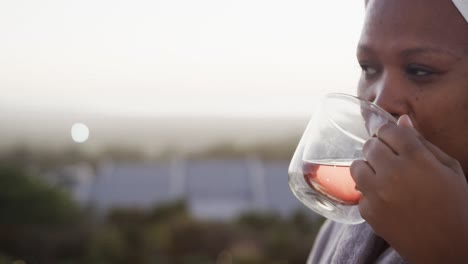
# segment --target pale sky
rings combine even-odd
[[[139,115],[204,114],[229,115],[307,115],[312,109],[317,96],[330,92],[354,93],[360,71],[355,58],[355,50],[364,13],[363,0],[281,0],[33,0],[0,1],[0,105],[20,109],[51,109],[61,111],[79,111]]]

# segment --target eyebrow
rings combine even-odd
[[[412,48],[404,50],[400,52],[400,56],[404,57],[408,57],[420,54],[430,53],[437,54],[441,54],[452,57],[453,58],[458,60],[462,59],[462,56],[457,55],[452,52],[445,49],[432,47],[419,47],[415,48]],[[375,53],[375,50],[370,47],[371,46],[363,45],[359,45],[358,48],[358,52],[373,54]]]
[[[419,48],[414,48],[402,51],[400,54],[404,57],[409,57],[415,55],[427,53],[441,54],[449,56],[454,58],[455,59],[459,60],[463,57],[457,55],[450,51],[443,49],[439,48],[427,47],[417,47]]]

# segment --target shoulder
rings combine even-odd
[[[390,248],[388,244],[381,238],[376,235],[372,229],[366,222],[355,225],[349,225],[336,223],[328,220],[322,227],[317,237],[307,263],[311,264],[340,263],[406,263],[393,248]]]
[[[327,261],[332,258],[334,252],[343,231],[344,225],[328,220],[323,224],[317,236],[313,247],[307,263],[328,263]]]

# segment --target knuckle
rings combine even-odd
[[[401,151],[407,155],[414,157],[420,157],[424,156],[424,149],[422,144],[420,140],[415,137],[415,135],[409,131],[402,131],[401,135],[399,137],[402,143],[401,146]]]
[[[391,202],[393,195],[394,197],[394,193],[393,191],[388,189],[389,188],[379,188],[377,192],[376,190],[375,196],[377,197],[375,197],[379,204],[387,204]]]
[[[375,137],[371,137],[373,138],[370,138],[365,142],[363,146],[363,150],[368,150],[366,149],[373,148],[371,147],[375,144],[376,140],[379,140]]]
[[[461,168],[461,165],[459,161],[455,159],[451,158],[449,158],[448,161],[448,166],[454,169],[458,169]]]
[[[378,128],[376,134],[379,135],[383,135],[387,133],[396,127],[396,125],[391,123],[386,123],[384,124]]]
[[[362,218],[368,222],[372,222],[373,217],[372,216],[372,209],[370,205],[369,201],[366,197],[362,197],[359,204],[359,212]]]
[[[366,166],[365,161],[361,160],[357,160],[353,161],[350,167],[350,171],[351,175],[355,181],[359,181],[360,177],[362,174],[364,167],[362,166]]]
[[[419,147],[416,143],[404,137],[401,138],[404,140],[402,146],[403,153],[404,153],[409,156],[414,157],[421,156],[422,152],[423,153]]]
[[[372,153],[375,148],[376,143],[378,142],[378,138],[374,137],[372,137],[365,142],[363,146],[363,153],[366,158]]]

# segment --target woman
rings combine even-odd
[[[351,167],[351,173],[356,183],[356,187],[363,195],[358,208],[366,222],[359,225],[345,225],[329,222],[321,229],[308,263],[468,263],[468,187],[466,175],[468,175],[468,1],[457,0],[458,8],[450,0],[368,0],[366,4],[366,17],[357,51],[357,57],[362,69],[362,75],[359,83],[358,96],[377,104],[399,119],[398,125],[383,125],[374,137],[367,141],[364,147],[365,160],[355,161]]]

